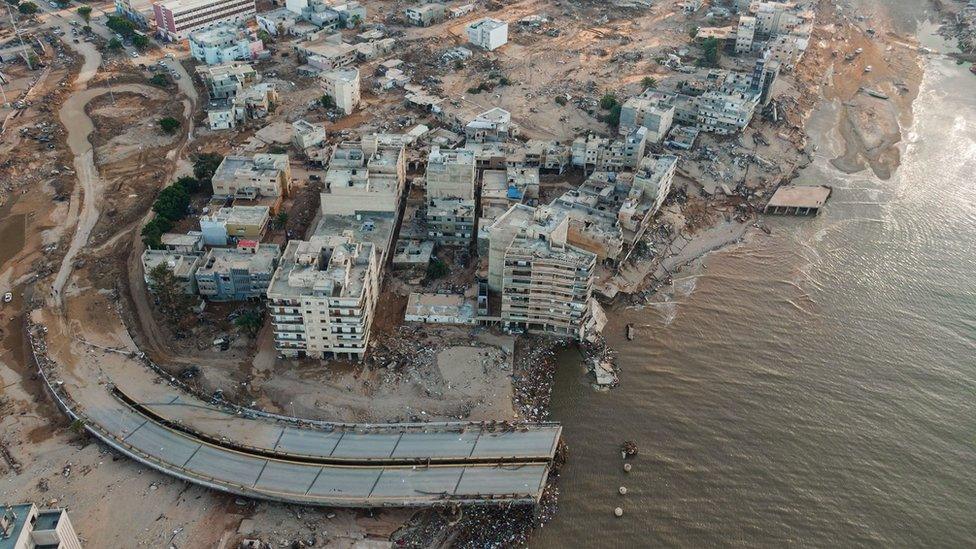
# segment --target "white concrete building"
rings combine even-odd
[[[358,212],[379,212],[394,213],[398,211],[406,180],[406,156],[403,144],[377,144],[368,151],[361,143],[345,142],[335,146],[325,178],[325,189],[320,196],[320,207],[324,216],[354,215]]]
[[[739,23],[736,30],[735,54],[746,54],[752,51],[756,29],[756,17],[748,16],[740,16]]]
[[[469,25],[466,29],[469,42],[488,51],[494,51],[507,43],[508,39],[508,23],[490,18],[486,18]]]
[[[198,61],[210,65],[220,64],[235,61],[245,61],[257,58],[264,49],[263,42],[252,33],[233,26],[222,25],[211,28],[201,29],[190,33],[188,39],[191,56]]]
[[[195,274],[199,267],[201,259],[199,253],[184,253],[167,250],[160,250],[146,249],[141,257],[143,268],[144,280],[148,288],[152,289],[153,282],[150,274],[152,270],[160,265],[165,265],[166,269],[172,272],[176,278],[181,284],[185,293],[192,295],[197,293]]]
[[[436,294],[412,292],[409,296],[404,318],[408,322],[414,322],[438,324],[464,324],[473,325],[477,323],[476,308],[474,301],[460,294]]]
[[[361,89],[360,74],[358,68],[335,70],[323,73],[320,76],[323,82],[326,94],[333,98],[338,109],[347,115],[352,114],[359,105]]]
[[[0,505],[0,549],[82,549],[81,544],[66,511],[62,509],[39,510],[33,503],[15,505]]]
[[[303,150],[322,144],[326,140],[327,134],[323,124],[314,124],[302,119],[300,119],[292,123],[293,135],[292,142],[298,149]]]

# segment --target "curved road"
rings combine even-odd
[[[543,493],[561,431],[557,424],[507,425],[454,422],[427,424],[336,424],[269,417],[246,417],[239,408],[236,413],[172,391],[166,384],[144,383],[154,376],[126,352],[113,351],[89,358],[102,375],[92,376],[89,365],[78,364],[66,369],[49,357],[43,327],[33,324],[28,331],[40,375],[59,405],[71,418],[83,421],[87,431],[127,456],[171,476],[233,494],[295,504],[353,507],[429,506],[450,503],[482,504],[499,503],[536,504]],[[129,394],[106,380],[125,380]],[[159,398],[152,402],[139,401],[139,395]]]

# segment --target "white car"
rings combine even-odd
[[[130,52],[130,56],[133,58],[138,58],[139,54],[136,52]]]
[[[3,297],[3,299],[4,303],[8,303],[12,302],[13,298],[13,294],[10,292],[6,292]]]

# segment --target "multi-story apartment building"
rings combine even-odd
[[[243,240],[255,240],[260,241],[264,236],[270,223],[271,207],[263,205],[248,206],[244,205],[222,207],[208,214],[201,216],[199,222],[204,243],[209,246],[226,246],[231,238]]]
[[[572,159],[574,165],[589,169],[601,171],[621,171],[627,169],[635,169],[644,155],[646,149],[648,129],[642,126],[638,126],[621,139],[615,140],[594,136],[580,137],[573,141],[572,148]]]
[[[661,141],[667,134],[673,122],[675,110],[674,106],[668,102],[668,95],[652,90],[648,90],[638,96],[633,97],[625,101],[621,109],[618,132],[625,136],[631,133],[638,127],[643,127],[647,129],[647,141],[656,143]]]
[[[252,157],[238,156],[228,156],[223,159],[212,179],[213,193],[218,196],[226,196],[247,199],[253,199],[259,197],[275,197],[286,196],[290,193],[291,171],[288,154],[257,154]]]
[[[260,244],[255,241],[244,240],[238,243],[237,248],[215,248],[208,251],[195,274],[196,281],[199,294],[213,301],[231,301],[261,298],[265,296],[279,258],[282,254],[278,244]]]
[[[506,22],[490,18],[486,18],[475,22],[467,26],[466,31],[469,43],[489,51],[493,51],[506,44],[508,40],[508,25]]]
[[[475,184],[476,171],[474,154],[467,150],[442,150],[435,145],[428,156],[426,176],[426,219],[429,237],[440,245],[463,246],[469,244],[473,238],[476,219]]]
[[[381,265],[378,251],[372,243],[355,241],[350,235],[340,236],[313,236],[310,241],[291,240],[288,244],[267,293],[269,309],[274,329],[276,350],[287,357],[344,358],[361,360],[366,352],[378,293]]]
[[[590,322],[592,290],[597,259],[596,254],[577,248],[567,242],[569,218],[556,215],[546,208],[533,208],[520,204],[514,206],[493,224],[489,252],[489,288],[501,292],[501,321],[507,329],[547,333],[579,339],[583,338]]]
[[[325,180],[326,187],[321,194],[320,206],[323,215],[354,215],[358,212],[397,212],[406,181],[406,154],[403,144],[376,143],[368,150],[360,142],[341,142],[333,150]]]
[[[476,170],[475,169],[475,157],[472,152],[464,149],[452,150],[443,150],[438,147],[434,146],[428,156],[426,172],[426,194],[428,198],[451,198],[474,199]]]
[[[209,93],[210,99],[215,100],[233,98],[240,92],[260,82],[260,76],[249,64],[241,62],[231,62],[219,65],[197,67],[196,71]]]
[[[154,2],[153,7],[158,32],[165,38],[170,40],[179,41],[186,39],[190,32],[200,29],[225,24],[238,24],[252,18],[256,14],[255,0],[170,0],[162,2]]]
[[[440,245],[451,246],[466,246],[470,244],[474,235],[475,219],[475,201],[456,198],[434,198],[428,200],[426,214],[428,237]]]
[[[360,74],[357,68],[328,71],[320,75],[327,95],[333,98],[337,108],[345,114],[352,114],[359,104],[361,91]]]
[[[754,40],[756,32],[756,18],[751,16],[743,16],[739,17],[739,21],[736,32],[735,54],[745,54],[751,52],[754,44]]]
[[[81,549],[81,544],[66,511],[62,509],[39,510],[33,503],[15,505],[0,505],[0,548],[7,549]]]

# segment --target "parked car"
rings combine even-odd
[[[4,303],[8,303],[12,302],[13,298],[13,296],[12,292],[6,292],[3,297],[3,301]]]

